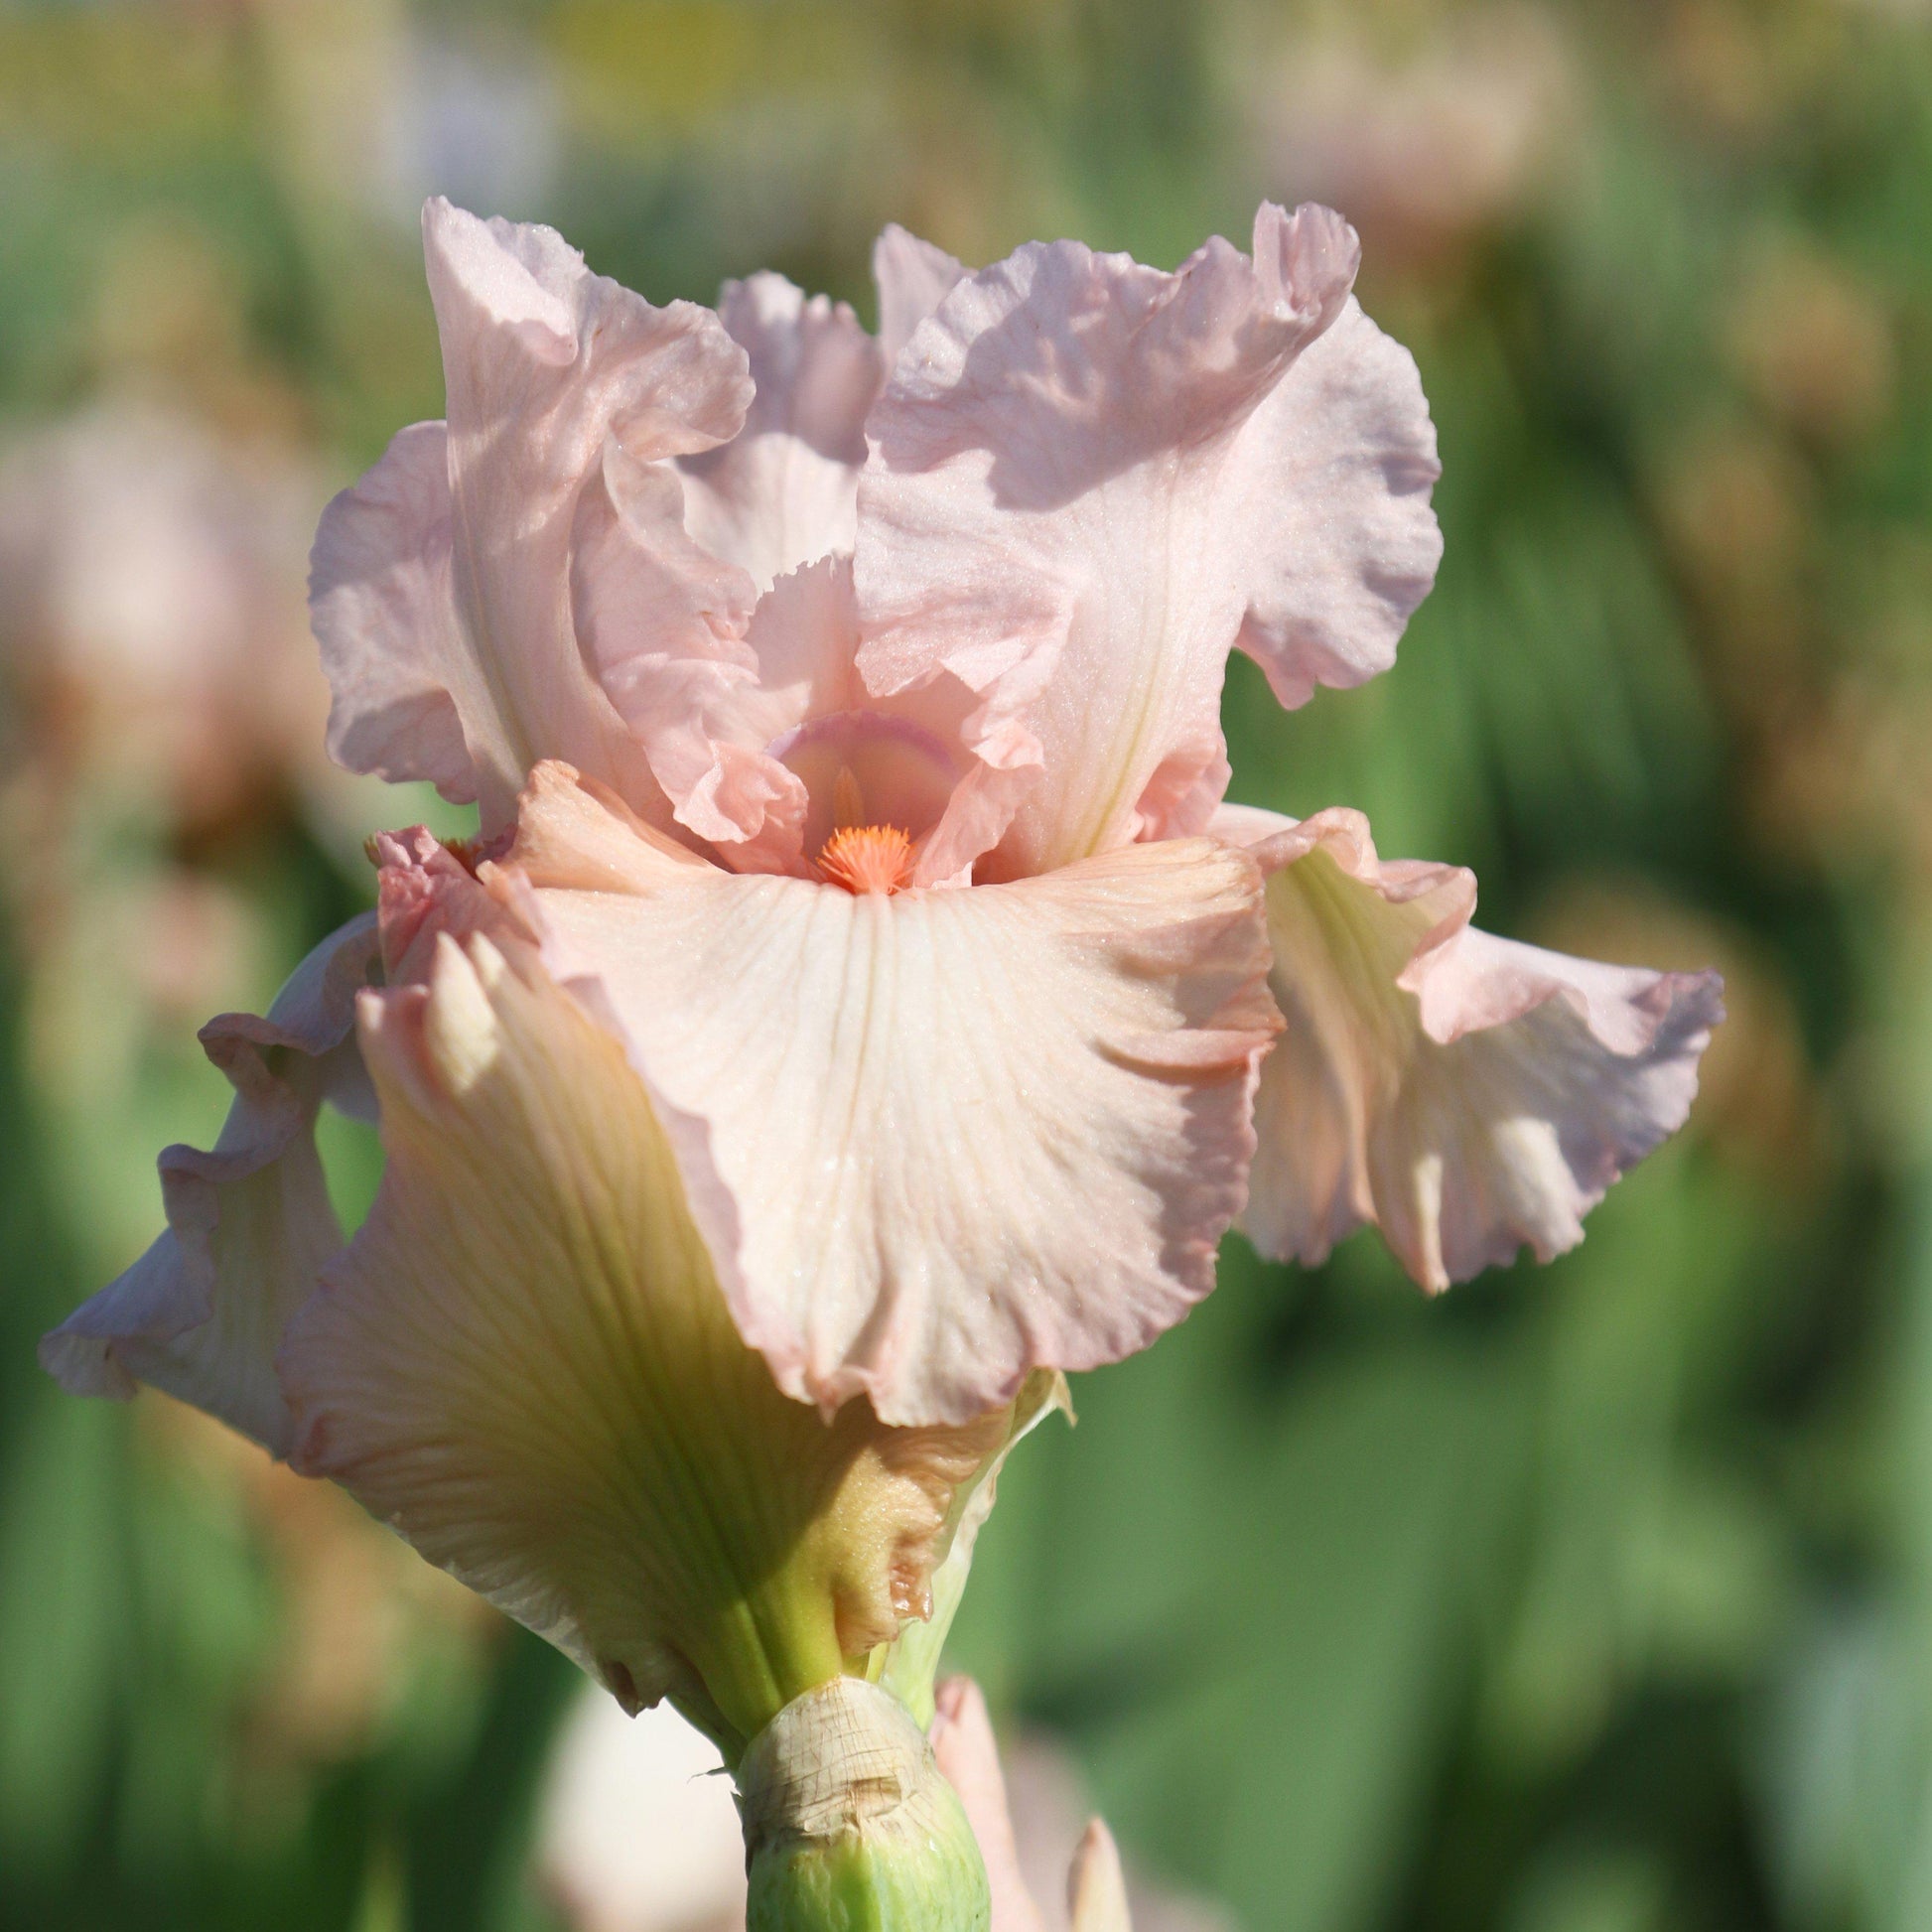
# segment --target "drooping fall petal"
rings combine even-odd
[[[1359,249],[1348,225],[1326,209],[1262,207],[1251,257],[1215,238],[1172,276],[1071,243],[1033,244],[955,287],[920,331],[869,420],[873,456],[861,483],[856,566],[862,627],[861,671],[875,693],[900,692],[946,670],[982,696],[967,742],[994,768],[1037,768],[984,876],[1022,877],[1126,841],[1199,829],[1226,781],[1218,709],[1226,653],[1238,642],[1264,661],[1278,694],[1297,702],[1318,683],[1353,684],[1388,666],[1404,621],[1430,586],[1441,546],[1427,497],[1437,472],[1434,438],[1412,360],[1363,319],[1349,295]]]
[[[860,1392],[892,1423],[960,1422],[1010,1401],[1035,1367],[1090,1368],[1143,1347],[1209,1290],[1217,1239],[1241,1204],[1250,1151],[1250,1070],[1278,1023],[1262,986],[1268,962],[1252,862],[1209,839],[1140,846],[1008,887],[859,896],[799,880],[706,872],[637,845],[626,890],[582,891],[571,845],[608,846],[615,835],[561,767],[543,767],[520,808],[529,836],[514,849],[551,967],[621,1031],[634,1062],[673,1114],[703,1130],[679,1137],[688,1184],[742,1334],[763,1353],[785,1392],[832,1409]]]
[[[373,915],[345,925],[307,957],[263,1018],[233,1014],[211,1021],[201,1036],[208,1056],[231,1081],[237,1096],[212,1152],[171,1146],[158,1160],[168,1227],[136,1263],[42,1341],[40,1360],[71,1393],[126,1398],[145,1382],[211,1413],[279,1455],[288,1452],[292,1433],[272,1363],[285,1324],[344,1241],[314,1142],[314,1121],[324,1099],[358,1117],[369,1117],[373,1103],[351,1032],[354,1000],[376,963],[377,935]]]
[[[1718,975],[1661,973],[1575,959],[1490,935],[1470,925],[1476,883],[1466,870],[1422,862],[1380,861],[1362,815],[1337,808],[1296,824],[1271,814],[1226,807],[1215,825],[1254,854],[1268,876],[1267,917],[1275,961],[1270,985],[1288,1025],[1263,1066],[1256,1104],[1257,1152],[1243,1226],[1265,1253],[1315,1264],[1351,1229],[1372,1221],[1418,1283],[1435,1290],[1512,1260],[1525,1244],[1546,1261],[1583,1239],[1582,1219],[1619,1175],[1682,1125],[1697,1089],[1697,1063],[1723,1011]]]
[[[654,791],[644,759],[587,666],[573,619],[571,556],[580,495],[602,469],[607,438],[639,465],[697,452],[733,436],[751,398],[744,354],[709,311],[681,302],[660,310],[590,270],[550,229],[480,220],[438,199],[424,208],[425,255],[443,349],[449,422],[405,430],[376,469],[329,507],[317,536],[312,579],[313,616],[335,696],[331,748],[348,764],[394,778],[430,777],[451,797],[480,799],[486,833],[506,823],[522,778],[538,756],[564,756],[644,806]]]
[[[960,1430],[889,1431],[859,1402],[830,1421],[784,1397],[734,1328],[661,1124],[667,1111],[630,1068],[618,1041],[563,993],[514,939],[438,934],[426,983],[365,997],[359,1010],[362,1046],[380,1101],[387,1170],[370,1217],[293,1322],[279,1362],[297,1430],[291,1460],[303,1471],[336,1477],[428,1556],[578,1658],[632,1708],[669,1694],[733,1749],[785,1703],[922,1612],[956,1484],[972,1474],[1006,1428],[999,1414]]]

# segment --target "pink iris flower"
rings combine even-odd
[[[430,204],[423,223],[449,419],[410,427],[322,520],[311,583],[341,762],[479,804],[478,843],[448,849],[420,830],[379,840],[380,907],[320,946],[265,1018],[221,1017],[203,1035],[237,1094],[217,1147],[162,1155],[168,1232],[43,1347],[69,1388],[122,1395],[144,1380],[213,1412],[306,1470],[339,1478],[425,1552],[579,1657],[632,1706],[669,1694],[733,1747],[827,1672],[867,1670],[945,1595],[1005,1449],[1057,1384],[1145,1347],[1211,1289],[1217,1243],[1237,1223],[1266,1254],[1313,1262],[1369,1222],[1426,1288],[1573,1245],[1609,1183],[1684,1122],[1719,1002],[1718,981],[1570,960],[1476,930],[1468,872],[1380,858],[1359,814],[1332,809],[1301,823],[1231,805],[1219,707],[1228,652],[1246,651],[1285,707],[1383,672],[1439,562],[1436,442],[1414,362],[1357,306],[1355,233],[1328,209],[1261,207],[1249,253],[1214,238],[1172,274],[1068,242],[1028,246],[977,274],[896,228],[876,248],[881,331],[769,274],[662,309],[591,272],[559,236]],[[311,1132],[324,1100],[380,1123],[388,1169],[369,1221],[344,1245]]]

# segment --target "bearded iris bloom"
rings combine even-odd
[[[449,419],[408,429],[322,520],[311,582],[341,762],[479,805],[480,839],[451,849],[419,829],[379,839],[379,909],[324,942],[264,1018],[220,1018],[203,1035],[237,1094],[216,1149],[161,1157],[169,1231],[43,1345],[46,1364],[74,1390],[123,1394],[143,1380],[217,1414],[302,1469],[339,1479],[421,1550],[573,1654],[632,1708],[669,1696],[740,1765],[753,1850],[797,1850],[852,1793],[818,1763],[827,1734],[878,1721],[933,1843],[957,1812],[903,1707],[930,1717],[932,1660],[1002,1454],[1077,1371],[1145,1347],[1211,1288],[1217,1242],[1238,1218],[1265,1252],[1311,1261],[1368,1222],[1430,1289],[1531,1248],[1559,1253],[1614,1177],[1683,1122],[1718,1004],[1717,981],[1569,960],[1479,932],[1466,872],[1380,859],[1358,814],[1331,810],[1300,824],[1223,803],[1222,674],[1238,647],[1289,707],[1384,671],[1438,562],[1435,440],[1413,361],[1355,304],[1356,236],[1327,209],[1262,207],[1248,254],[1216,238],[1171,275],[1070,243],[1030,246],[978,274],[896,229],[876,249],[882,330],[769,274],[662,310],[595,274],[549,229],[483,221],[436,201],[423,221]],[[324,1100],[380,1123],[387,1171],[366,1224],[344,1244],[312,1139]]]

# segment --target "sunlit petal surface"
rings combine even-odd
[[[602,472],[608,438],[630,464],[647,464],[708,448],[734,434],[752,397],[743,354],[711,312],[684,302],[660,310],[589,269],[551,229],[480,219],[438,199],[424,209],[425,253],[443,349],[449,421],[403,431],[379,466],[329,509],[317,537],[312,589],[316,625],[335,696],[331,749],[353,768],[435,780],[451,798],[480,800],[486,832],[506,822],[524,774],[540,755],[564,756],[647,805],[653,790],[641,754],[595,681],[576,636],[570,592],[575,517],[587,483]]]
[[[1093,1367],[1142,1347],[1211,1287],[1215,1244],[1244,1197],[1252,1062],[1274,1032],[1253,863],[1213,840],[1136,846],[1013,887],[863,897],[796,879],[738,877],[683,864],[633,841],[625,890],[583,890],[587,870],[614,882],[614,829],[560,768],[545,768],[522,805],[530,837],[510,854],[532,883],[549,965],[617,1026],[653,1090],[704,1133],[685,1142],[688,1181],[743,1334],[765,1354],[786,1393],[830,1408],[863,1391],[892,1422],[963,1421],[1012,1399],[1029,1369]]]
[[[946,670],[982,696],[967,742],[991,766],[1034,770],[992,860],[991,877],[1024,877],[1133,838],[1198,830],[1227,783],[1218,710],[1225,659],[1237,640],[1262,659],[1285,702],[1300,702],[1318,684],[1355,684],[1389,665],[1406,619],[1431,585],[1441,545],[1428,497],[1437,471],[1433,434],[1412,360],[1363,319],[1349,295],[1359,251],[1353,231],[1328,209],[1262,207],[1251,258],[1216,237],[1172,275],[1073,243],[1032,244],[957,286],[910,341],[869,425],[874,455],[862,482],[856,566],[866,681],[878,693],[901,691]]]

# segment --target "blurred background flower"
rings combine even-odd
[[[972,262],[1061,232],[1167,264],[1211,228],[1240,234],[1257,195],[1328,198],[1363,228],[1365,306],[1418,354],[1441,436],[1446,563],[1391,678],[1285,718],[1237,665],[1225,717],[1249,801],[1293,812],[1359,803],[1385,849],[1474,865],[1488,927],[1592,956],[1725,968],[1731,1005],[1689,1135],[1612,1193],[1577,1254],[1422,1303],[1368,1238],[1311,1272],[1265,1266],[1231,1239],[1220,1292],[1157,1351],[1078,1387],[1079,1431],[1042,1431],[1009,1466],[952,1646],[1018,1739],[1022,1815],[1068,1839],[1087,1801],[1107,1811],[1138,1873],[1199,1922],[1266,1932],[1919,1932],[1932,1908],[1932,15],[1907,0],[0,0],[0,1928],[529,1932],[637,1925],[580,1874],[689,1815],[687,1879],[723,1791],[669,1744],[640,1784],[616,1759],[662,1744],[664,1725],[575,1707],[569,1666],[485,1616],[331,1490],[290,1477],[158,1397],[124,1410],[61,1401],[33,1366],[33,1339],[141,1249],[160,1220],[152,1148],[213,1133],[226,1093],[191,1036],[207,1011],[260,1005],[306,948],[369,898],[360,840],[399,807],[320,760],[324,690],[301,609],[306,546],[320,502],[442,398],[413,211],[429,190],[563,228],[605,270],[660,302],[767,264],[862,307],[872,234],[897,218]],[[337,1125],[326,1153],[345,1215],[364,1209],[375,1164],[361,1129]],[[698,1887],[689,1932],[736,1902]]]

